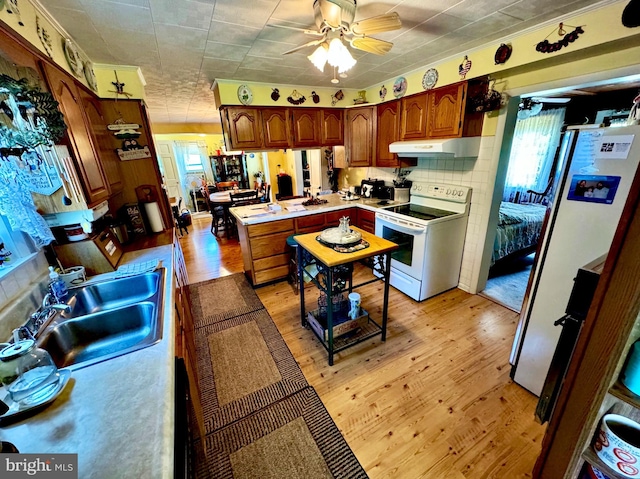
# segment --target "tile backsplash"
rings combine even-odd
[[[482,136],[478,158],[433,159],[429,158],[419,158],[417,166],[403,169],[411,171],[407,178],[413,181],[432,182],[471,187],[472,191],[471,204],[460,277],[459,288],[475,294],[478,282],[478,276],[490,211],[499,151],[496,151],[496,136]],[[396,170],[392,168],[347,168],[340,173],[339,186],[343,188],[346,184],[359,185],[362,179],[371,178],[384,180],[386,185],[393,186],[393,181],[396,177]]]
[[[13,329],[20,326],[26,322],[31,314],[39,307],[44,296],[48,282],[48,264],[43,252],[41,251],[23,263],[16,266],[0,278],[0,342],[7,340],[10,336]]]

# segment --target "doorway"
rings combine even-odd
[[[565,106],[564,125],[598,124],[614,127],[624,115],[628,115],[629,107],[637,93],[637,87],[629,88],[630,84],[620,85],[614,90],[612,86],[602,85],[571,90],[557,93],[559,97],[570,98],[570,102],[564,105],[542,101],[543,105],[538,114]],[[505,256],[497,255],[498,259],[492,258],[485,287],[480,294],[517,312],[521,312],[531,272],[535,267],[535,253],[537,241],[529,246],[524,240],[514,247],[503,247],[501,252]],[[546,143],[553,145],[548,152],[556,158],[548,171],[543,169],[537,173],[537,187],[531,188],[533,194],[513,186],[510,177],[513,161],[521,157],[522,145],[518,146],[516,142],[518,126],[523,121],[520,114],[515,126],[508,169],[500,209],[498,224],[495,231],[491,233],[495,235],[494,250],[500,249],[502,243],[508,243],[509,235],[500,229],[505,227],[502,223],[516,223],[513,218],[503,215],[503,208],[506,202],[519,204],[549,206],[553,200],[554,187],[553,180],[562,169],[562,161],[558,152],[562,150],[559,127],[557,140],[545,139]],[[531,144],[523,148],[529,151],[534,148]],[[542,141],[539,137],[534,140],[533,145]],[[536,239],[543,237],[541,229]],[[515,228],[508,224],[505,228]],[[544,214],[545,207],[540,212]]]
[[[521,311],[529,278],[535,258],[535,252],[540,239],[547,210],[553,201],[555,180],[562,165],[562,159],[558,151],[566,109],[564,105],[569,99],[525,99],[520,100],[510,148],[508,167],[500,202],[499,212],[488,277],[485,289],[481,291],[482,295],[517,312]]]

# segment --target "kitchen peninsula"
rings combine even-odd
[[[231,208],[230,211],[237,221],[238,233],[242,254],[245,274],[254,286],[277,280],[286,278],[289,272],[290,248],[286,242],[287,237],[294,234],[317,232],[328,227],[338,226],[340,217],[348,216],[352,224],[370,233],[374,234],[375,212],[379,208],[401,203],[390,201],[384,204],[378,199],[343,200],[340,193],[320,196],[328,203],[310,206],[300,206],[304,199],[289,200],[276,203],[276,210],[270,210],[268,205],[253,205]]]

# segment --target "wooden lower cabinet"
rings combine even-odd
[[[242,252],[244,269],[245,273],[254,286],[285,278],[288,274],[289,262],[289,248],[286,242],[287,237],[294,233],[294,219],[286,219],[253,225],[243,225],[238,222],[238,234]]]
[[[375,212],[358,208],[357,211],[357,221],[356,225],[362,229],[372,234],[375,234]]]
[[[203,412],[200,400],[200,393],[197,369],[197,358],[195,349],[194,324],[190,306],[189,283],[183,253],[179,242],[174,232],[173,254],[174,272],[174,277],[170,279],[173,283],[175,290],[175,303],[176,325],[175,335],[176,345],[175,352],[176,356],[183,358],[189,379],[190,398],[195,412],[199,437],[204,438],[205,433]]]
[[[321,231],[325,226],[325,213],[306,216],[300,217],[295,219],[295,226],[296,234],[301,234],[314,232]]]
[[[355,224],[357,216],[357,208],[349,208],[336,211],[325,213],[325,222],[326,228],[331,227],[335,227],[339,226],[339,222],[342,217],[346,216],[350,218],[350,225],[358,226]]]
[[[238,222],[238,232],[242,254],[245,274],[254,286],[286,278],[289,274],[290,248],[286,243],[287,237],[293,234],[301,234],[319,232],[326,228],[339,226],[339,219],[345,216],[350,217],[350,224],[359,227],[374,234],[375,213],[353,207],[347,209],[315,214],[289,219],[275,221],[252,225],[243,225]]]

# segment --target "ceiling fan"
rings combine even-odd
[[[313,6],[315,22],[317,29],[303,29],[284,25],[268,24],[268,26],[296,30],[318,38],[282,53],[289,54],[310,47],[317,46],[329,52],[333,45],[342,44],[342,40],[347,41],[352,48],[379,55],[383,55],[389,52],[392,47],[393,43],[371,37],[368,35],[395,30],[401,28],[402,24],[398,14],[394,12],[354,22],[357,4],[357,0],[314,0]],[[351,64],[344,71],[352,66],[355,61]],[[311,58],[312,63],[316,64]]]

